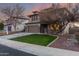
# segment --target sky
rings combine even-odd
[[[37,10],[38,11],[45,8],[49,7],[51,4],[49,3],[19,3],[24,9],[25,7],[25,11],[28,15],[29,14],[33,11]],[[0,3],[0,11],[2,8],[6,8],[8,6],[14,7],[16,4],[14,3]]]
[[[41,11],[39,10],[47,8],[51,6],[51,3],[19,3],[21,7],[22,6],[24,9],[25,7],[24,15],[26,16],[32,14],[33,11]],[[9,7],[7,6],[13,7],[17,4],[14,3],[0,3],[0,10],[2,10],[4,8]],[[0,12],[0,19],[5,20],[6,19],[6,15],[4,18],[4,14]]]
[[[19,3],[24,9],[25,7],[25,12],[27,15],[31,13],[33,12],[31,11],[40,11],[42,9],[48,8],[52,6],[52,3]],[[6,8],[8,6],[13,7],[17,4],[13,3],[0,3],[0,11],[2,8]],[[62,5],[62,7],[67,6],[67,3],[62,3],[59,5]]]
[[[26,16],[32,14],[33,11],[39,11],[43,9],[51,7],[53,5],[50,3],[19,3],[24,9],[25,7],[24,15]],[[17,4],[13,3],[0,3],[0,11],[2,8],[6,8],[8,6],[13,7]],[[62,7],[67,6],[67,3],[61,3],[61,5]],[[0,19],[5,17],[0,13]]]

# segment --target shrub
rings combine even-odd
[[[0,23],[0,30],[3,30],[4,28],[4,24],[2,23]]]
[[[79,32],[75,34],[75,37],[79,44]]]

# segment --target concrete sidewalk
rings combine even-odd
[[[79,52],[68,50],[61,49],[48,47],[37,45],[25,43],[16,41],[8,40],[11,38],[17,37],[20,36],[25,35],[29,35],[33,33],[24,33],[26,34],[22,33],[18,33],[20,34],[16,34],[5,36],[1,36],[0,39],[0,44],[13,48],[17,50],[24,51],[22,52],[30,53],[35,55],[44,56],[79,56]],[[16,35],[17,35],[18,36],[16,36]]]
[[[10,35],[0,36],[0,39],[9,39],[19,37],[21,36],[33,34],[33,33],[21,32],[23,33],[18,33]]]

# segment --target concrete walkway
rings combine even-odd
[[[48,47],[37,45],[26,43],[15,41],[9,40],[10,38],[19,37],[17,36],[29,35],[33,33],[18,33],[20,34],[16,34],[5,36],[1,36],[0,39],[0,44],[2,45],[6,45],[4,46],[10,47],[14,49],[19,50],[24,52],[29,53],[36,55],[43,56],[66,56],[64,55],[69,56],[79,56],[79,52],[66,50],[62,49],[54,48]]]
[[[0,36],[0,39],[9,39],[19,37],[21,36],[33,34],[34,33],[28,33],[24,32],[22,33],[18,33],[10,35]]]

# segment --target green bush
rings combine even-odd
[[[4,28],[4,24],[2,23],[0,23],[0,30],[3,30]]]

